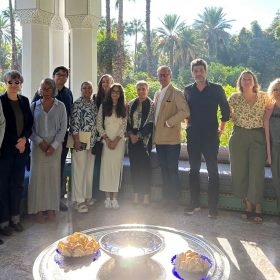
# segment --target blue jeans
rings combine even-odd
[[[160,167],[162,172],[163,186],[163,196],[164,198],[173,200],[178,198],[180,189],[180,185],[178,173],[178,164],[181,146],[180,144],[176,144],[174,145],[156,145],[156,149],[158,157]]]
[[[195,138],[189,134],[187,138],[187,148],[189,156],[190,169],[189,178],[191,197],[191,204],[195,207],[199,206],[200,194],[200,178],[201,156],[203,155],[206,163],[208,174],[208,206],[210,210],[215,211],[217,210],[218,203],[219,189],[219,178],[217,158],[219,147],[219,138],[218,134],[213,137],[205,137]]]

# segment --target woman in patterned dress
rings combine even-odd
[[[100,190],[105,192],[105,208],[112,208],[116,209],[120,207],[117,200],[118,191],[121,183],[121,179],[125,146],[124,136],[126,129],[127,122],[125,100],[123,87],[119,83],[114,83],[110,89],[109,96],[101,106],[98,112],[97,123],[97,129],[104,142],[101,160],[100,181]]]
[[[263,127],[265,111],[269,105],[269,100],[268,96],[260,91],[258,82],[256,76],[250,71],[243,71],[240,76],[237,82],[237,87],[241,92],[233,93],[229,98],[229,103],[231,111],[231,117],[234,124],[233,130],[230,139],[229,144],[231,167],[232,182],[235,195],[243,199],[245,207],[245,210],[242,214],[241,218],[246,219],[253,218],[255,222],[262,222],[263,218],[262,213],[262,205],[264,181],[264,170],[266,159],[266,145],[264,128]]]
[[[82,96],[75,101],[72,108],[70,123],[71,131],[74,141],[74,148],[72,151],[71,172],[72,176],[72,201],[76,203],[76,208],[79,213],[84,213],[88,212],[88,206],[93,205],[94,201],[92,198],[92,188],[94,164],[95,156],[91,154],[91,149],[94,145],[96,140],[96,122],[97,110],[95,102],[91,97],[93,90],[91,82],[82,82],[81,89]],[[90,140],[90,145],[86,147],[83,147],[83,143],[81,143],[80,138],[81,132],[88,132],[88,136]]]

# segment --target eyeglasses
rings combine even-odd
[[[7,81],[7,84],[11,85],[14,84],[19,85],[22,83],[19,81],[14,81],[10,80],[12,81]]]

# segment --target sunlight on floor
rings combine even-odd
[[[280,274],[275,267],[268,258],[263,251],[259,248],[255,242],[240,241],[243,246],[251,259],[251,260],[256,267],[263,275],[264,279],[270,280],[272,275],[273,275],[273,279],[280,279]],[[270,275],[268,279],[267,275]]]
[[[236,268],[240,271],[240,266],[239,268],[238,262],[233,252],[231,245],[228,241],[229,240],[225,238],[221,238],[217,237],[217,239],[223,249],[225,253],[228,257],[232,263],[233,264],[234,264]]]

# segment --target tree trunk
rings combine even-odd
[[[138,35],[138,31],[136,26],[135,35],[135,42],[134,57],[134,72],[136,71],[137,65],[137,51],[138,37],[137,39]]]
[[[151,40],[150,20],[150,10],[151,0],[146,0],[146,38],[147,56],[147,73],[149,78],[153,77],[152,76],[152,62],[153,64],[152,57]]]
[[[122,83],[123,79],[122,75],[124,55],[124,34],[123,15],[123,0],[119,0],[118,4],[119,6],[118,24],[117,31],[117,44],[116,63],[116,69],[115,78],[116,82],[121,83]]]
[[[16,42],[15,37],[15,21],[14,17],[12,4],[12,0],[9,0],[9,5],[10,23],[11,31],[12,49],[12,69],[16,70],[21,71],[20,66],[18,62],[18,58]]]
[[[106,0],[106,38],[107,44],[111,44],[111,25],[110,8],[110,0]],[[112,57],[110,56],[109,60],[108,58],[108,63],[106,65],[106,73],[111,74],[112,76],[113,68]]]

